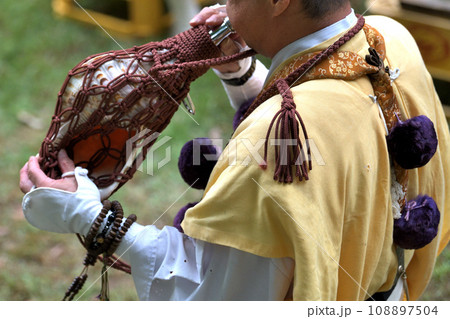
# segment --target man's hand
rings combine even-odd
[[[75,192],[78,187],[77,182],[74,176],[68,176],[58,180],[52,179],[46,176],[44,172],[40,168],[38,158],[32,156],[20,171],[20,188],[23,193],[27,193],[31,190],[33,186],[37,187],[48,187],[71,192]],[[59,166],[63,174],[66,173],[73,172],[75,168],[73,162],[64,150],[61,150],[58,155],[58,160]]]
[[[78,233],[85,236],[88,232],[97,216],[103,207],[99,190],[87,175],[87,170],[80,167],[74,168],[74,164],[65,151],[60,151],[58,155],[59,166],[65,177],[58,180],[52,179],[46,176],[39,166],[39,159],[36,157],[31,157],[20,173],[20,188],[25,194],[22,203],[22,209],[25,217],[29,223],[39,229],[57,233]],[[34,191],[30,191],[34,186],[37,187]]]
[[[192,27],[200,25],[205,25],[212,29],[214,29],[221,25],[227,15],[226,10],[226,6],[214,6],[210,7],[206,7],[190,21]],[[224,40],[219,46],[224,55],[230,55],[238,53],[240,49],[239,45],[244,48],[246,45],[242,38],[238,34],[234,34]],[[240,68],[238,62],[229,63],[229,64],[213,67],[217,70],[222,73],[231,73],[239,71]]]

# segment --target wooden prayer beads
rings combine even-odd
[[[84,284],[88,276],[87,274],[82,274],[74,279],[72,283],[66,292],[64,297],[63,300],[64,301],[72,301],[75,295],[80,291]]]
[[[132,214],[126,220],[122,226],[119,230],[116,236],[111,244],[106,253],[107,256],[111,256],[115,251],[118,247],[122,239],[125,235],[131,226],[137,219],[136,215]]]
[[[107,270],[112,267],[131,274],[131,267],[112,255],[116,251],[122,240],[131,226],[137,219],[136,215],[132,214],[122,223],[124,217],[122,207],[119,202],[115,201],[112,202],[105,200],[101,211],[95,220],[84,240],[78,235],[80,241],[87,251],[87,253],[83,261],[85,267],[80,275],[75,278],[63,297],[63,301],[68,300],[73,300],[74,296],[81,290],[88,276],[87,273],[88,267],[95,264],[98,258],[102,261],[104,265],[102,272],[102,287],[99,300],[109,300],[108,293],[108,286],[107,274]],[[104,222],[106,218],[106,226],[100,232],[100,227]],[[111,210],[111,215],[107,215]]]
[[[99,230],[100,227],[107,215],[111,207],[111,202],[109,201],[104,201],[103,203],[103,207],[100,213],[97,217],[90,229],[85,239],[85,246],[87,246],[91,244],[94,239],[94,238]]]

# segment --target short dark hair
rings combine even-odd
[[[303,8],[307,15],[312,18],[319,18],[323,17],[332,12],[340,8],[349,2],[349,0],[301,0]]]

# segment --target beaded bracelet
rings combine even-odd
[[[118,201],[111,202],[105,200],[101,211],[96,218],[87,235],[83,240],[80,235],[77,235],[80,241],[87,251],[86,255],[83,261],[84,268],[79,276],[75,278],[63,297],[63,300],[73,300],[74,296],[81,290],[87,278],[88,267],[95,264],[98,258],[102,261],[104,266],[101,273],[102,281],[102,285],[101,292],[99,296],[99,300],[109,300],[109,294],[107,274],[107,270],[112,267],[131,274],[131,267],[117,258],[113,256],[121,241],[131,226],[137,219],[136,215],[132,214],[122,223],[124,217],[122,207]],[[100,231],[100,228],[106,218],[106,226]],[[108,216],[109,210],[112,213]]]
[[[106,256],[111,256],[115,251],[118,247],[122,239],[125,235],[131,226],[137,219],[136,215],[132,214],[126,220],[119,230],[111,245],[106,252]]]
[[[102,233],[103,235],[104,240],[103,244],[105,249],[104,252],[109,250],[110,246],[114,239],[116,237],[123,219],[123,210],[119,202],[115,201],[114,201],[111,206],[111,210],[112,212],[111,216],[114,216],[113,223],[113,224],[109,233],[107,227],[106,226]],[[107,254],[109,256],[113,254]]]
[[[256,69],[256,61],[255,57],[252,57],[252,61],[251,66],[247,72],[242,76],[240,78],[226,79],[222,79],[222,81],[228,85],[235,86],[241,86],[245,84],[251,77],[254,73]]]
[[[95,237],[98,232],[100,227],[107,215],[111,207],[111,203],[108,201],[103,202],[103,207],[100,213],[97,217],[90,229],[85,239],[85,245],[83,246],[87,247],[91,245]]]

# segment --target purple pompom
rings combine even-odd
[[[234,116],[233,123],[233,129],[236,130],[243,118],[252,103],[253,103],[254,99],[250,99],[242,104],[236,112]]]
[[[175,217],[173,222],[173,226],[178,229],[181,233],[184,233],[184,231],[181,226],[182,221],[183,221],[187,210],[190,208],[194,207],[194,206],[199,203],[197,202],[193,203],[189,203],[180,209]]]
[[[178,163],[178,167],[181,175],[185,182],[195,189],[205,189],[210,175],[220,155],[220,151],[212,142],[209,138],[197,138],[188,142],[182,147]]]
[[[387,137],[387,141],[389,152],[400,166],[405,169],[411,169],[421,167],[427,164],[436,152],[438,142],[436,133],[433,122],[428,117],[421,115],[403,122],[399,120],[398,124],[393,128]]]
[[[419,196],[414,200],[408,202],[403,209],[401,218],[394,221],[394,243],[400,247],[406,249],[418,249],[423,247],[431,242],[436,237],[440,220],[440,213],[435,202],[431,197],[426,195],[422,196]]]

